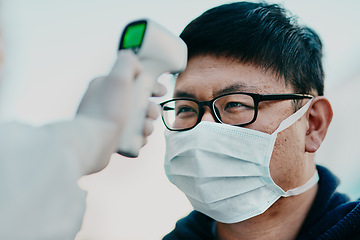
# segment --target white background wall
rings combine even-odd
[[[207,9],[229,1],[213,0],[155,0],[151,1],[139,0],[128,1],[118,0],[31,0],[3,0],[1,16],[3,20],[5,55],[4,78],[1,83],[0,106],[0,115],[2,120],[16,120],[35,125],[39,125],[52,121],[71,118],[88,83],[93,77],[107,73],[115,59],[119,36],[124,26],[130,21],[138,18],[149,17],[162,24],[176,34],[180,33],[187,23]],[[114,155],[109,166],[102,172],[80,179],[81,186],[89,191],[87,202],[88,206],[82,230],[77,238],[126,239],[158,239],[173,228],[175,221],[189,212],[191,208],[184,196],[167,181],[162,165],[164,152],[163,127],[161,122],[157,120],[155,132],[150,138],[149,144],[143,149],[138,159],[129,159]],[[319,151],[318,160],[333,170],[342,179],[341,189],[349,193],[353,198],[360,197],[360,178],[357,172],[360,166],[359,140],[357,136],[360,132],[358,111],[360,103],[357,92],[360,81],[359,61],[360,57],[360,40],[358,10],[360,6],[360,1],[354,0],[335,1],[327,0],[290,0],[281,2],[304,22],[318,31],[323,40],[325,49],[326,91],[333,104],[335,115],[328,137]]]

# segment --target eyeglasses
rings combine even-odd
[[[204,106],[209,106],[212,115],[217,122],[237,126],[244,126],[255,122],[258,114],[258,106],[261,101],[284,100],[310,99],[314,96],[306,94],[265,94],[267,95],[260,94],[240,92],[230,93],[221,95],[209,101],[199,101],[188,98],[176,98],[160,103],[162,119],[165,125],[169,130],[176,131],[183,131],[192,129],[200,122],[204,112]]]

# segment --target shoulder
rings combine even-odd
[[[338,180],[330,171],[325,168],[318,166],[319,173],[320,177],[318,193],[314,203],[303,226],[298,239],[360,239],[360,199],[356,201],[350,201],[347,195],[337,192],[336,189],[338,184]]]
[[[325,239],[360,239],[360,201],[353,201],[355,202],[350,202],[340,205],[336,208],[331,211],[324,217],[320,223],[329,224],[329,228],[321,235]]]
[[[360,201],[350,202],[344,203],[334,208],[327,212],[321,217],[314,222],[313,225],[300,235],[298,239],[331,239],[335,240],[350,239],[360,239]]]
[[[214,239],[213,232],[213,228],[215,221],[209,217],[201,213],[196,211],[192,211],[189,215],[179,220],[176,224],[174,230],[164,237],[163,240],[178,240],[182,239],[187,240],[198,240],[207,239],[209,240]]]

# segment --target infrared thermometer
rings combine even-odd
[[[169,72],[175,74],[184,70],[187,63],[187,47],[180,37],[173,34],[163,27],[153,21],[147,19],[130,22],[125,28],[122,34],[118,51],[125,49],[131,49],[138,57],[142,65],[142,71],[139,76],[135,79],[131,101],[131,113],[125,125],[124,132],[118,146],[118,153],[128,157],[137,157],[140,149],[143,145],[144,141],[143,134],[143,128],[147,113],[148,101],[154,91],[155,82],[161,74]]]

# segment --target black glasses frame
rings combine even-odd
[[[210,111],[216,122],[226,124],[221,121],[221,118],[216,107],[215,108],[214,102],[218,99],[225,96],[230,95],[238,94],[247,95],[252,97],[254,101],[254,111],[255,111],[253,119],[249,122],[237,125],[232,125],[235,126],[242,127],[246,125],[250,124],[256,121],[258,113],[258,106],[260,102],[264,101],[285,100],[310,99],[314,98],[314,96],[307,94],[261,94],[242,92],[231,92],[233,93],[228,93],[220,95],[213,99],[209,101],[198,101],[194,99],[188,98],[176,98],[165,101],[160,103],[161,109],[162,120],[167,129],[174,131],[184,131],[189,130],[193,128],[199,124],[204,113],[204,106],[208,106],[210,109]],[[164,105],[168,103],[177,100],[186,100],[194,102],[197,104],[199,109],[198,118],[194,126],[188,128],[182,129],[172,129],[168,127],[164,119],[163,113],[165,106]]]

